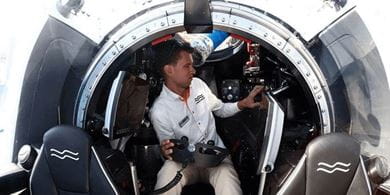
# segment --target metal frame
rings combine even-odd
[[[113,128],[115,124],[117,108],[119,99],[123,84],[122,83],[126,74],[126,72],[124,71],[120,71],[117,76],[114,80],[110,91],[106,108],[103,134],[111,140],[114,136]]]
[[[295,66],[304,79],[309,88],[317,107],[322,133],[325,134],[329,133],[333,127],[330,126],[334,118],[331,105],[326,104],[332,101],[326,81],[317,64],[309,52],[298,38],[291,32],[279,23],[258,10],[245,6],[227,2],[212,2],[212,15],[214,28],[249,37],[263,42],[269,45],[288,58],[294,67]],[[142,13],[145,17],[139,16],[130,21],[126,24],[122,24],[123,27],[110,36],[111,37],[102,48],[92,63],[85,77],[79,92],[77,101],[78,103],[75,107],[75,117],[74,122],[76,126],[83,128],[85,124],[85,119],[90,99],[98,83],[113,61],[122,53],[127,50],[134,51],[143,45],[155,39],[168,34],[184,30],[184,3],[178,2],[173,4],[163,4],[163,6],[148,10]]]
[[[257,170],[257,174],[261,174],[259,190],[258,194],[261,195],[263,194],[264,187],[266,178],[266,174],[272,172],[274,168],[274,164],[276,160],[278,153],[283,131],[284,119],[284,113],[279,105],[275,99],[270,95],[265,95],[269,103],[267,119],[265,128],[263,144],[262,145],[260,154],[261,154],[259,161],[259,165]]]

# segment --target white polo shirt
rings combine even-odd
[[[220,117],[228,117],[233,115],[240,111],[238,107],[237,102],[233,103],[224,103],[215,96],[204,82],[198,78],[193,78],[190,86],[188,99],[186,101],[180,96],[169,89],[164,85],[162,91],[159,96],[155,101],[151,109],[150,114],[151,120],[160,142],[166,139],[179,139],[183,136],[187,136],[191,145],[199,142],[206,143],[210,140],[214,140],[216,146],[225,148],[221,138],[217,135],[213,113]]]

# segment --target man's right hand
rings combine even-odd
[[[169,160],[172,160],[171,153],[172,155],[173,151],[172,147],[174,147],[174,143],[170,142],[170,141],[168,138],[167,140],[163,140],[161,144],[161,152],[164,157]]]

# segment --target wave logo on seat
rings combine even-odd
[[[336,171],[344,172],[348,172],[350,170],[349,168],[351,164],[351,163],[346,164],[346,163],[341,162],[337,162],[332,165],[324,162],[320,162],[319,161],[317,170],[318,172],[320,171],[325,172],[329,174],[331,174]]]
[[[55,149],[51,148],[50,151],[51,152],[50,155],[51,156],[58,158],[62,160],[64,160],[66,158],[73,159],[71,160],[78,161],[79,159],[78,154],[79,154],[78,152],[74,152],[66,149],[62,151],[59,151]]]

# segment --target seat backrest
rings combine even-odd
[[[281,195],[330,195],[364,195],[371,194],[371,190],[367,175],[360,152],[360,145],[355,139],[350,136],[340,133],[334,133],[318,137],[311,142],[310,142],[306,149],[305,153],[293,171],[276,194]]]
[[[30,186],[31,194],[49,194],[53,195],[58,194],[108,194],[118,194],[118,191],[114,185],[95,150],[91,145],[91,140],[89,135],[81,129],[69,126],[56,126],[47,131],[44,136],[41,150],[32,170],[30,181]]]

